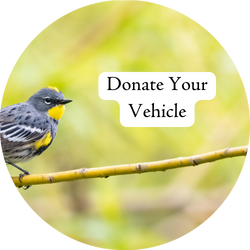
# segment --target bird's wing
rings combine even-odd
[[[3,150],[7,149],[13,146],[13,145],[17,146],[21,146],[30,143],[35,142],[44,137],[48,133],[49,129],[49,123],[45,117],[40,117],[40,114],[36,114],[35,112],[28,109],[23,108],[23,112],[17,112],[16,105],[12,105],[5,108],[1,110],[0,115],[0,129],[1,141]]]

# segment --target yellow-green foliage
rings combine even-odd
[[[56,21],[38,35],[29,45],[16,64],[10,77],[4,94],[2,106],[25,101],[40,88],[48,86],[56,86],[63,92],[66,98],[74,100],[67,107],[60,123],[56,139],[47,151],[37,158],[19,166],[35,174],[69,170],[84,167],[97,167],[129,163],[154,161],[198,154],[225,148],[247,145],[249,134],[249,112],[244,88],[239,75],[229,56],[215,38],[194,21],[179,13],[164,7],[144,2],[127,2],[111,1],[88,6],[70,13]],[[228,195],[237,180],[244,162],[244,156],[220,161],[195,168],[189,168],[139,175],[120,176],[104,179],[79,180],[74,182],[35,186],[26,191],[19,190],[32,209],[54,228],[75,239],[98,247],[117,249],[129,249],[149,247],[165,243],[181,236],[195,228],[210,216],[221,204]],[[119,103],[101,100],[98,95],[98,75],[105,71],[174,71],[213,72],[217,79],[217,95],[212,101],[201,101],[196,104],[195,124],[188,128],[125,128],[119,122]],[[17,175],[18,171],[9,166],[12,175]]]

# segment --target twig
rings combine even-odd
[[[240,147],[236,147],[232,148],[229,147],[225,149],[203,154],[189,157],[183,157],[172,159],[160,161],[144,163],[130,164],[110,166],[95,168],[83,168],[69,171],[53,173],[46,174],[28,175],[24,176],[21,180],[21,183],[18,176],[12,177],[14,184],[18,187],[41,184],[62,182],[67,181],[71,181],[80,179],[95,178],[102,177],[106,178],[110,176],[119,175],[134,174],[139,173],[139,174],[148,172],[163,171],[170,169],[185,167],[190,166],[196,166],[201,164],[215,161],[231,157],[244,156],[247,154],[248,146],[244,146]]]

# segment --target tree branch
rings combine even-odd
[[[69,171],[53,173],[36,175],[26,175],[21,179],[21,183],[18,176],[12,177],[14,184],[18,187],[41,184],[62,182],[67,181],[71,181],[81,179],[104,177],[106,178],[110,176],[119,175],[131,174],[160,171],[164,171],[170,169],[185,167],[190,166],[196,166],[200,164],[211,162],[231,157],[246,156],[248,148],[248,146],[243,146],[241,147],[229,148],[208,153],[187,157],[183,157],[172,159],[160,161],[144,163],[130,164],[110,166],[105,167],[93,168],[83,168]]]

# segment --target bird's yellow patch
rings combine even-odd
[[[49,108],[48,114],[50,117],[56,120],[60,120],[62,116],[63,115],[65,110],[65,106],[63,105],[58,105],[54,107],[50,109]]]
[[[49,133],[48,133],[41,139],[35,144],[36,150],[40,149],[39,148],[47,146],[51,141],[52,139],[50,131]]]
[[[58,88],[49,86],[47,88],[51,89],[59,93],[60,93],[60,90]]]

